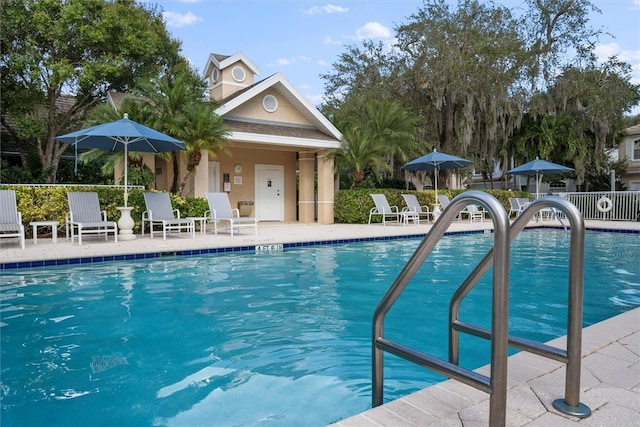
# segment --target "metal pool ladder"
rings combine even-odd
[[[582,418],[588,417],[592,411],[579,401],[581,360],[584,247],[585,228],[583,219],[577,208],[567,200],[554,196],[548,196],[537,199],[510,225],[506,210],[498,200],[489,194],[478,191],[468,191],[454,198],[435,223],[379,303],[374,313],[372,329],[372,404],[375,408],[383,403],[383,352],[386,351],[488,393],[490,397],[489,426],[504,426],[506,422],[506,405],[508,346],[566,363],[565,396],[553,402],[553,406],[560,412]],[[490,214],[494,223],[494,243],[491,249],[458,288],[451,298],[449,308],[449,360],[446,361],[395,342],[384,337],[384,320],[386,315],[460,211],[467,205],[472,203],[482,205]],[[569,295],[567,337],[567,349],[556,348],[536,341],[510,336],[508,331],[509,276],[510,244],[539,210],[550,207],[556,208],[564,212],[570,222]],[[475,325],[463,322],[459,318],[460,303],[492,265],[493,271],[491,330]],[[459,357],[459,331],[491,340],[491,364],[489,377],[458,365]]]

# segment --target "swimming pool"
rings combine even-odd
[[[182,425],[323,425],[370,408],[370,338],[372,310],[420,241],[414,239],[314,247],[283,252],[155,259],[138,262],[94,264],[44,270],[5,271],[0,278],[2,425],[13,425]],[[402,342],[445,358],[447,305],[450,294],[492,244],[492,235],[476,234],[444,238],[388,316],[385,329],[388,336],[403,335]],[[531,231],[519,236],[514,245],[510,326],[513,334],[543,341],[565,334],[566,274],[568,235],[563,232]],[[585,274],[585,326],[640,305],[640,235],[588,233]],[[389,355],[385,364],[385,399],[396,398],[443,379],[437,375]],[[488,325],[490,286],[483,281],[462,304],[463,319]],[[488,343],[475,338],[462,336],[461,363],[470,368],[488,363]]]

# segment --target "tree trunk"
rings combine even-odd
[[[353,189],[357,189],[366,176],[363,175],[365,175],[363,171],[353,171],[352,174],[353,182],[350,188]]]
[[[178,190],[179,188],[179,160],[178,158],[179,154],[174,152],[171,154],[173,166],[173,173],[174,171],[171,188],[171,192],[175,194],[179,194]]]
[[[189,158],[187,166],[187,172],[183,178],[181,183],[177,194],[182,194],[183,191],[189,177],[193,176],[196,168],[200,164],[202,157],[201,151],[194,151],[189,154]]]

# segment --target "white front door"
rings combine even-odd
[[[284,221],[284,166],[278,165],[256,165],[255,168],[256,183],[255,181],[256,197],[255,210],[258,221]]]
[[[208,164],[208,192],[220,192],[220,175],[219,177],[220,163],[218,162],[214,162],[210,161]]]

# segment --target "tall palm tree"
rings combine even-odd
[[[341,110],[335,113],[332,120],[335,126],[342,131],[345,138],[341,147],[336,150],[332,150],[330,156],[336,160],[336,167],[349,170],[353,179],[351,188],[357,188],[370,172],[379,180],[382,172],[393,172],[395,164],[399,159],[403,164],[407,157],[407,153],[416,149],[416,131],[418,124],[418,118],[396,101],[382,98],[375,98],[370,96],[360,100],[346,103]]]
[[[179,194],[183,191],[189,178],[193,175],[202,157],[203,150],[215,157],[217,153],[226,151],[226,139],[231,133],[222,120],[215,112],[215,105],[203,99],[204,87],[201,81],[191,70],[180,67],[159,79],[140,81],[132,91],[132,96],[125,98],[117,111],[105,104],[97,107],[92,114],[93,121],[97,123],[119,119],[123,112],[127,112],[130,118],[183,141],[186,145],[187,157],[187,171],[180,177],[179,158],[176,153],[160,153],[155,155],[172,162],[174,171],[171,192]],[[130,153],[129,161],[135,161],[135,154]]]
[[[406,162],[409,153],[417,151],[417,130],[420,122],[417,116],[402,106],[399,102],[389,99],[377,99],[369,97],[363,101],[361,112],[356,117],[361,126],[369,128],[377,138],[386,141],[387,147],[386,160],[395,172],[396,166],[399,172],[400,166]]]
[[[227,143],[227,139],[230,135],[230,131],[224,124],[222,117],[215,114],[214,106],[209,103],[203,102],[195,102],[186,106],[182,112],[176,123],[177,127],[175,130],[176,137],[186,143],[187,151],[187,165],[186,172],[183,176],[177,192],[181,194],[188,180],[195,172],[196,167],[200,164],[202,157],[202,152],[207,151],[213,159],[221,152],[228,152]]]
[[[325,158],[334,160],[336,170],[345,169],[351,171],[352,181],[351,189],[358,188],[369,172],[377,176],[379,170],[391,170],[390,166],[384,159],[385,154],[388,153],[388,147],[385,141],[379,138],[369,130],[353,126],[344,130],[340,148],[329,150]]]
[[[203,84],[194,72],[186,68],[179,67],[172,72],[160,78],[139,82],[134,92],[142,101],[148,116],[152,118],[151,127],[176,138],[180,139],[178,134],[181,130],[181,123],[186,121],[183,116],[188,106],[194,103],[201,103],[204,90]],[[171,192],[178,194],[180,186],[180,177],[179,156],[176,152],[167,154],[173,165],[173,181],[171,187]],[[189,150],[189,141],[183,140]]]

